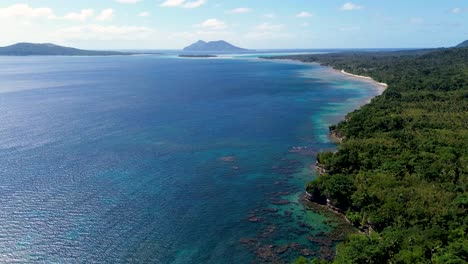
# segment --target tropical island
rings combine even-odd
[[[389,85],[382,95],[375,98],[370,103],[347,115],[344,121],[329,128],[330,132],[341,141],[337,152],[321,152],[317,158],[317,166],[320,170],[320,176],[308,184],[306,189],[310,200],[342,213],[352,224],[360,229],[360,233],[354,234],[338,245],[336,257],[333,261],[315,259],[313,263],[466,263],[468,259],[468,216],[467,212],[468,198],[468,48],[461,44],[455,48],[389,52],[355,52],[328,54],[269,57],[275,59],[290,59],[305,62],[314,62],[353,74],[370,77],[379,82]],[[308,263],[308,259],[302,258],[295,263]]]
[[[201,54],[180,54],[179,57],[184,58],[215,58],[219,56],[213,55],[205,54],[207,55]]]
[[[223,40],[206,42],[201,40],[198,41],[184,48],[183,51],[196,52],[245,52],[249,50],[242,48],[233,45]]]
[[[49,43],[19,43],[4,47],[0,47],[0,56],[110,56],[127,55],[131,55],[140,54],[140,53],[109,51],[85,50],[68,47],[61,46]]]

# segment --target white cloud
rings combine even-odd
[[[115,0],[116,2],[126,4],[134,4],[139,2],[141,0]]]
[[[184,3],[182,7],[185,8],[197,8],[205,4],[206,2],[206,0],[195,0],[197,1],[188,2]]]
[[[269,19],[274,18],[276,17],[276,14],[273,13],[270,13],[262,15],[266,18],[271,18]]]
[[[303,18],[307,18],[312,16],[312,14],[308,12],[303,11],[303,12],[298,13],[296,16],[296,17]]]
[[[146,17],[150,16],[150,13],[146,11],[142,12],[137,15],[140,17]]]
[[[113,18],[114,13],[113,9],[104,9],[106,10],[102,10],[101,12],[96,18],[97,21],[111,21]]]
[[[199,24],[195,25],[195,27],[204,28],[212,30],[217,30],[224,29],[227,27],[225,23],[226,22],[221,21],[217,19],[208,19],[203,22]]]
[[[466,12],[468,12],[468,8],[464,8],[456,7],[450,10],[450,12],[454,14],[458,14]]]
[[[177,7],[182,5],[185,1],[186,0],[167,0],[160,5],[163,7]]]
[[[55,19],[56,17],[52,9],[50,8],[45,7],[39,8],[33,8],[26,4],[16,4],[4,8],[0,8],[0,18],[23,18],[27,19],[38,18]]]
[[[359,10],[363,8],[362,6],[354,4],[350,2],[346,2],[348,3],[343,4],[341,8],[341,10],[349,11],[352,10]]]
[[[84,9],[79,12],[80,13],[74,13],[76,12],[69,13],[64,16],[64,19],[71,20],[81,21],[85,21],[93,16],[95,11],[92,9]]]
[[[148,39],[155,31],[151,29],[146,27],[118,26],[106,26],[91,24],[92,25],[76,26],[63,29],[56,32],[56,35],[60,38],[64,40],[141,40]]]
[[[230,13],[234,13],[232,14],[241,13],[248,13],[252,11],[252,9],[251,8],[239,7],[241,8],[236,8],[229,11],[227,12]]]
[[[192,1],[180,0],[166,0],[159,6],[166,7],[173,7],[192,8],[197,8],[203,5],[208,1],[204,0],[196,0]]]

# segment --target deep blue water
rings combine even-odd
[[[298,242],[305,248],[317,248],[305,237],[332,230],[323,216],[305,210],[296,200],[306,182],[316,176],[311,168],[315,152],[335,147],[327,138],[328,126],[379,92],[373,84],[345,77],[321,66],[243,59],[182,59],[152,56],[126,57],[0,57],[0,262],[37,263],[249,263],[255,260],[257,248],[239,242],[246,238],[258,239],[257,246]],[[296,256],[298,252],[289,252],[278,257],[285,261]],[[303,154],[292,153],[292,147],[307,147]],[[294,202],[286,205],[271,204],[283,198]],[[306,228],[297,226],[299,221],[306,221],[311,225]],[[249,217],[260,217],[259,224],[248,221]]]

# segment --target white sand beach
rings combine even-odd
[[[373,81],[382,86],[385,88],[389,87],[388,86],[388,84],[375,81],[373,78],[366,76],[352,74],[345,71],[346,70],[341,70],[340,72],[346,75],[358,78],[366,79],[372,81]]]

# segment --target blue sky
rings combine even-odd
[[[209,41],[223,39],[246,48],[266,49],[271,48],[375,48],[412,47],[445,47],[454,45],[468,38],[468,0],[351,0],[254,0],[120,0],[0,0],[0,45],[4,46],[18,42],[49,42],[83,48],[108,49],[178,49],[200,39]]]

